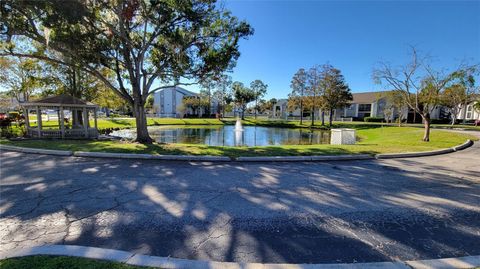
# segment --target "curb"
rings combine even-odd
[[[473,145],[473,141],[469,139],[467,141],[460,145],[450,148],[443,149],[431,151],[422,152],[400,153],[383,154],[379,154],[375,155],[376,160],[377,159],[386,159],[397,158],[416,157],[431,156],[450,153],[467,148]]]
[[[253,157],[238,157],[235,161],[244,162],[271,162],[282,161],[295,162],[318,161],[330,161],[353,160],[359,160],[374,159],[373,155],[365,154],[359,154],[355,155],[327,155],[321,156],[323,155],[315,156],[267,156],[261,157],[263,156]]]
[[[203,161],[224,162],[228,162],[232,160],[228,157],[223,156],[193,155],[164,155],[142,154],[120,153],[91,152],[87,152],[77,151],[73,153],[73,156],[80,157],[110,158],[131,159],[146,159],[163,160],[186,161]]]
[[[118,250],[69,245],[45,245],[11,250],[0,253],[0,259],[14,258],[39,255],[69,256],[112,261],[123,263],[130,265],[143,266],[160,267],[166,269],[268,269],[358,269],[362,268],[371,269],[434,269],[472,268],[480,266],[480,256],[470,256],[464,257],[429,260],[386,262],[359,263],[321,264],[273,264],[251,263],[217,262],[213,261],[191,260],[175,258],[144,255]]]
[[[163,155],[124,153],[90,152],[77,151],[49,150],[44,149],[20,147],[0,144],[0,150],[9,150],[18,152],[64,156],[104,158],[135,159],[140,159],[180,161],[197,161],[220,162],[228,162],[232,161],[245,162],[298,162],[321,161],[363,160],[374,159],[388,159],[397,158],[418,157],[431,156],[450,153],[465,149],[473,145],[473,141],[469,139],[462,144],[451,148],[422,152],[399,153],[377,154],[373,156],[368,154],[338,155],[301,156],[267,156],[245,157],[232,158],[224,156],[192,155]]]
[[[33,148],[20,147],[5,145],[0,145],[0,149],[3,150],[9,150],[17,152],[29,153],[42,154],[50,155],[65,156],[72,156],[74,152],[70,151],[58,150],[52,150]]]
[[[469,138],[466,142],[460,145],[453,147],[454,151],[462,150],[469,147],[473,145],[475,143],[471,140]]]

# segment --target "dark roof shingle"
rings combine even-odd
[[[30,102],[30,103],[35,104],[33,103],[52,104],[73,105],[93,105],[95,104],[80,99],[67,94],[61,94],[59,95],[53,96],[38,100]]]

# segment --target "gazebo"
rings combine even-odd
[[[27,135],[31,137],[40,138],[98,138],[97,119],[97,114],[98,106],[91,103],[66,94],[62,94],[55,96],[46,98],[32,102],[27,102],[22,104],[25,110],[25,122]],[[94,123],[93,129],[89,124],[89,115],[93,115]],[[36,120],[29,118],[32,113],[36,113]],[[42,116],[42,112],[46,114],[47,120],[45,123]]]

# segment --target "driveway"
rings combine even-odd
[[[474,255],[480,255],[480,146],[477,142],[473,147],[456,153],[431,157],[381,160],[303,163],[196,163],[98,159],[25,154],[5,151],[0,154],[1,167],[0,196],[0,251],[16,247],[50,244],[64,244],[105,247],[161,256],[222,261],[285,263],[371,262],[402,259],[408,260]]]

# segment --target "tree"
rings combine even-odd
[[[95,76],[129,104],[135,116],[138,142],[151,143],[146,124],[145,103],[149,95],[161,89],[178,85],[189,84],[181,81],[192,81],[196,83],[210,77],[232,69],[239,56],[239,40],[253,34],[253,30],[246,22],[238,20],[214,1],[189,0],[183,1],[145,1],[133,0],[83,1],[79,0],[65,1],[28,1],[6,0],[0,2],[1,19],[0,24],[1,38],[0,55],[34,58],[69,66],[74,65]],[[22,49],[16,41],[18,36],[27,38],[28,43],[35,43],[35,49]],[[113,84],[100,71],[103,67],[110,70],[116,75],[116,80]]]
[[[240,82],[235,82],[232,84],[232,88],[234,93],[234,99],[235,103],[237,106],[241,111],[241,119],[244,120],[244,115],[247,108],[247,106],[250,102],[254,101],[256,96],[254,91],[244,86],[244,84]]]
[[[276,116],[275,106],[278,102],[276,98],[273,98],[269,100],[270,105],[271,103],[272,115],[273,117],[277,117]]]
[[[426,63],[426,59],[418,57],[416,49],[412,47],[411,58],[409,63],[397,68],[392,67],[389,63],[380,62],[378,67],[374,69],[373,76],[374,80],[378,83],[385,83],[395,91],[401,95],[408,107],[421,116],[424,123],[424,132],[423,141],[428,142],[430,139],[430,113],[440,104],[440,94],[452,79],[452,73],[446,74],[440,71],[436,71]]]
[[[329,111],[329,126],[332,126],[333,117],[333,113],[336,108],[342,108],[348,105],[353,98],[350,89],[341,73],[341,71],[328,64],[322,66],[322,80],[321,82],[323,90],[322,100],[323,108]]]
[[[204,113],[207,115],[211,115],[212,99],[212,86],[210,85],[208,86],[204,86],[205,88],[200,90],[200,92],[198,98],[201,100],[202,108],[204,108]]]
[[[255,98],[255,108],[254,106],[255,119],[257,118],[258,106],[258,101],[263,97],[264,97],[267,91],[268,85],[257,79],[257,80],[252,81],[250,85],[250,89],[254,92]]]
[[[193,112],[193,114],[198,114],[196,115],[200,118],[202,116],[201,113],[202,107],[205,111],[208,106],[209,106],[208,101],[206,98],[199,95],[200,96],[188,96],[184,97],[182,101],[182,105],[184,109],[191,108]]]
[[[230,76],[223,74],[222,74],[214,81],[216,82],[215,86],[216,90],[213,93],[213,97],[214,99],[217,103],[217,113],[221,113],[222,116],[224,116],[226,111],[226,107],[233,101],[233,98],[231,88],[232,81]]]
[[[101,107],[106,108],[106,116],[109,117],[110,115],[110,110],[124,110],[124,109],[127,105],[127,104],[123,98],[121,98],[112,91],[106,87],[105,88],[104,84],[99,84],[104,87],[98,87],[92,100],[91,101]]]
[[[307,83],[307,74],[305,70],[306,69],[300,68],[294,75],[292,79],[291,84],[290,86],[292,90],[290,96],[288,97],[292,98],[292,102],[298,101],[300,110],[300,125],[304,124],[303,123],[303,105],[304,99]]]
[[[9,96],[15,98],[19,102],[28,101],[33,93],[41,87],[41,67],[39,61],[35,59],[20,59],[9,57],[2,57],[0,60],[0,68],[2,71],[0,74],[0,85],[7,89]]]
[[[463,96],[463,103],[457,104],[457,108],[463,105],[465,108],[463,111],[463,121],[464,125],[466,121],[466,108],[469,103],[473,100],[475,95],[477,94],[479,90],[475,83],[475,76],[478,76],[480,73],[480,69],[478,65],[466,66],[468,65],[463,65],[459,70],[455,71],[452,75],[452,77],[459,86],[456,90],[456,98],[458,102]],[[460,92],[460,88],[463,89],[463,93]],[[450,92],[450,94],[455,94],[455,92]],[[450,105],[454,105],[451,102]]]
[[[153,95],[149,95],[147,98],[147,100],[145,104],[145,108],[149,110],[152,110],[153,108],[154,103],[154,99]]]
[[[458,84],[453,84],[445,89],[442,95],[442,100],[441,104],[448,109],[451,117],[451,123],[452,127],[455,124],[456,120],[459,115],[462,106],[466,103],[468,99],[464,85]]]
[[[311,113],[311,125],[314,126],[315,116],[315,111],[321,107],[321,97],[323,93],[322,85],[321,84],[322,80],[322,76],[321,71],[319,66],[315,66],[310,68],[307,74],[306,87],[306,93],[305,91],[306,97],[307,105],[310,109]]]
[[[396,113],[397,111],[398,115],[397,122],[398,120],[398,126],[400,127],[403,120],[404,115],[403,111],[407,106],[403,97],[398,91],[388,91],[384,93],[383,93],[378,96],[378,99],[385,99],[385,103],[384,110],[385,118],[388,119],[395,115],[395,111]]]

